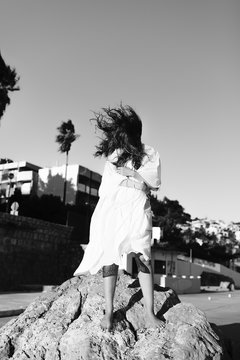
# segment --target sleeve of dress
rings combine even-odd
[[[155,188],[159,188],[161,184],[161,163],[159,153],[149,146],[146,146],[145,150],[146,154],[146,155],[143,160],[143,162],[141,166],[138,170],[138,172],[146,181],[151,187]]]

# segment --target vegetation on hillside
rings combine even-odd
[[[192,220],[190,215],[184,211],[184,209],[177,200],[171,200],[166,197],[162,200],[159,200],[155,197],[151,196],[151,203],[153,214],[153,226],[160,226],[162,233],[161,242],[158,246],[163,246],[173,248],[186,253],[186,255],[190,255],[191,252],[192,257],[199,258],[228,265],[231,259],[235,257],[240,257],[239,244],[236,239],[234,232],[230,230],[226,231],[222,234],[217,235],[208,231],[207,228],[202,227],[196,230],[192,229],[191,224]]]

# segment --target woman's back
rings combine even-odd
[[[153,188],[158,188],[161,183],[161,166],[159,154],[152,147],[148,145],[144,145],[144,149],[145,155],[142,160],[142,164],[137,171],[146,181],[148,185]],[[108,156],[104,169],[101,185],[99,191],[100,197],[105,196],[112,192],[117,190],[123,180],[126,179],[126,176],[122,175],[117,172],[117,168],[114,164],[117,162],[119,154],[121,154],[121,150],[117,148],[112,154]],[[131,159],[126,162],[125,167],[132,169],[134,168],[133,164]],[[138,180],[130,177],[134,181],[138,182]]]

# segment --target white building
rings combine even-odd
[[[87,203],[95,205],[98,199],[98,191],[101,181],[101,175],[86,168],[79,165],[68,165],[67,170],[66,202],[73,205],[82,203],[87,204]],[[44,168],[40,169],[38,173],[39,177],[38,182],[38,195],[40,196],[44,194],[51,194],[56,196],[60,196],[63,200],[63,193],[66,169],[66,165]]]
[[[0,164],[0,196],[2,202],[6,202],[14,193],[16,189],[20,190],[22,195],[28,195],[37,193],[38,179],[38,172],[40,167],[25,161],[20,161],[18,162],[11,162],[3,164]]]
[[[44,194],[59,196],[63,199],[63,194],[66,165],[52,167],[50,168],[42,168],[25,161],[21,161],[17,162],[11,162],[0,164],[0,199],[2,203],[7,202],[9,198],[13,195],[16,189],[18,189],[22,195],[38,195],[40,196]],[[86,168],[79,165],[68,165],[67,172],[67,180],[66,203],[74,204],[80,204],[80,203],[96,205],[98,198],[98,191],[101,181],[101,175]]]

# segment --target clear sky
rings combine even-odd
[[[63,121],[72,120],[76,130],[81,136],[72,146],[69,163],[78,163],[102,174],[104,161],[93,157],[94,147],[98,140],[89,120],[94,112],[105,106],[115,106],[122,102],[135,108],[143,122],[143,142],[153,146],[159,151],[162,163],[162,183],[160,197],[166,196],[173,200],[177,200],[192,217],[206,217],[228,221],[240,221],[240,166],[239,162],[240,148],[239,136],[240,132],[240,0],[43,0],[39,1],[25,0],[2,0],[0,4],[0,49],[6,62],[15,68],[20,76],[21,91],[11,94],[11,103],[1,121],[0,134],[0,157],[8,157],[16,161],[25,160],[40,166],[47,167],[65,163],[65,157],[59,153],[55,139],[57,128]]]

